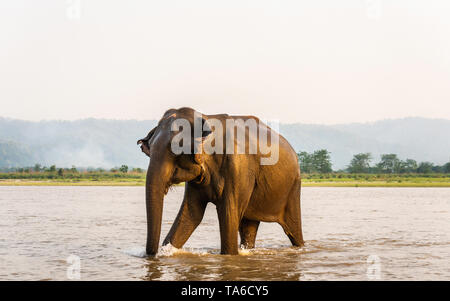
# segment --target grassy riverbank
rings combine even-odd
[[[145,186],[145,172],[130,172],[126,173],[118,172],[87,172],[64,173],[60,174],[56,172],[22,172],[0,173],[0,186]],[[302,186],[307,187],[450,187],[450,174],[359,174],[337,173],[332,173],[328,174],[302,174]]]
[[[304,174],[302,182],[304,187],[450,187],[450,174],[380,174],[360,174],[338,173],[333,173],[331,174]]]
[[[146,174],[143,172],[129,172],[125,173],[121,172],[93,171],[77,172],[79,171],[71,172],[66,171],[62,172],[18,172],[0,173],[0,186],[144,186]]]

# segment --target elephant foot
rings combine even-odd
[[[253,249],[255,248],[255,244],[253,243],[241,243],[240,248],[244,250],[248,250]]]
[[[239,255],[239,253],[237,249],[235,250],[223,250],[221,251],[221,255]]]

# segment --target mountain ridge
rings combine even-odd
[[[36,163],[69,167],[73,165],[83,167],[100,167],[109,168],[124,164],[136,167],[146,167],[148,160],[140,151],[136,144],[137,139],[145,136],[156,124],[157,120],[126,120],[89,118],[70,121],[64,120],[52,120],[30,121],[0,117],[0,167],[22,167]],[[296,151],[312,151],[324,148],[330,151],[334,169],[342,169],[346,167],[354,154],[362,152],[372,152],[374,164],[382,153],[397,153],[401,159],[411,158],[420,161],[429,161],[439,165],[450,161],[450,120],[419,117],[407,117],[398,119],[386,119],[364,123],[354,123],[329,125],[294,123],[281,123],[279,131],[291,144]]]

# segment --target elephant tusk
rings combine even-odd
[[[195,181],[196,184],[201,184],[205,179],[205,170],[203,166],[201,165],[200,164],[201,169],[200,178],[198,181]]]

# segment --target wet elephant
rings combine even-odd
[[[278,222],[294,246],[303,246],[303,239],[301,223],[300,192],[301,183],[300,170],[296,153],[287,141],[275,131],[253,116],[203,115],[190,108],[169,109],[153,130],[144,138],[138,141],[142,151],[150,157],[146,181],[147,237],[146,251],[148,255],[155,255],[158,250],[161,227],[164,197],[171,185],[185,182],[184,198],[178,214],[162,245],[171,244],[177,248],[181,248],[202,220],[208,202],[214,203],[216,207],[220,226],[221,246],[221,254],[238,254],[238,232],[244,248],[254,248],[259,222]],[[257,125],[257,133],[266,133],[268,137],[277,137],[277,161],[272,164],[262,164],[262,160],[269,155],[258,148],[256,152],[249,151],[252,143],[260,143],[260,136],[249,130],[247,120]],[[173,139],[183,128],[173,126],[178,119],[187,122],[193,127],[188,132],[192,141],[183,141],[180,145],[191,150],[178,153],[173,151]],[[231,138],[224,134],[218,134],[216,128],[222,124],[224,129],[228,129],[228,121],[237,121],[237,131],[241,130],[247,142],[244,147],[244,153],[228,151],[240,147],[238,138],[243,138],[236,135]],[[210,145],[214,145],[216,152],[209,153],[197,148],[210,139],[214,138],[214,142],[209,141]],[[201,125],[199,132],[195,126]]]

